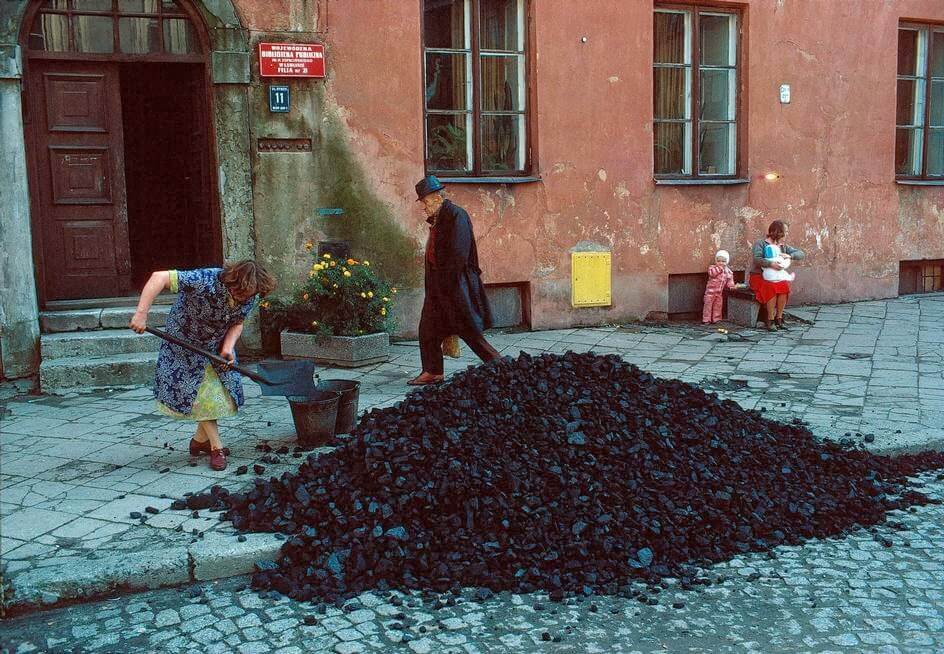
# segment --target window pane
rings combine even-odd
[[[923,125],[924,120],[925,86],[925,80],[897,80],[897,100],[896,125]]]
[[[186,14],[183,10],[177,3],[172,0],[162,0],[161,4],[162,6],[162,13],[166,15],[171,14]]]
[[[68,0],[47,0],[43,3],[42,7],[48,9],[53,9],[66,10],[68,7]]]
[[[471,82],[468,71],[470,59],[470,55],[462,54],[443,54],[427,53],[427,60],[425,94],[427,108],[441,110],[464,110],[470,108]]]
[[[523,51],[523,13],[521,0],[480,0],[480,49],[488,50]]]
[[[102,16],[91,16],[73,15],[73,23],[75,43],[77,51],[91,53],[112,53],[114,48],[113,39],[113,18]]]
[[[424,19],[424,43],[426,48],[468,49],[470,45],[468,23],[468,0],[425,0]]]
[[[165,19],[163,22],[163,34],[164,48],[165,52],[173,54],[181,54],[196,53],[200,51],[197,40],[196,34],[189,20],[187,19]]]
[[[118,6],[119,12],[126,13],[157,13],[157,8],[158,0],[118,0]]]
[[[462,171],[471,169],[470,143],[468,139],[468,131],[471,120],[471,114],[458,114],[454,115],[427,115],[427,152],[428,166],[430,170],[449,171]]]
[[[63,14],[40,14],[35,21],[29,37],[29,48],[35,50],[41,50],[49,52],[64,52],[69,50],[69,39],[68,16]]]
[[[682,13],[655,12],[654,17],[654,45],[653,62],[658,63],[689,63],[690,59],[687,54],[686,30],[688,14]]]
[[[690,105],[690,68],[654,68],[654,119],[689,119]]]
[[[487,115],[482,117],[482,168],[489,171],[516,171],[524,168],[524,122],[521,115]]]
[[[73,0],[73,8],[78,11],[112,11],[112,0]]]
[[[929,126],[934,127],[944,127],[944,81],[936,81],[932,83],[931,89],[930,108]]]
[[[929,131],[928,140],[928,157],[927,176],[944,176],[944,129],[935,129]]]
[[[482,56],[481,61],[481,108],[485,111],[516,111],[524,108],[523,56]]]
[[[934,77],[944,77],[944,31],[933,32],[932,44],[932,56],[930,68],[930,75]]]
[[[689,149],[690,139],[690,123],[658,123],[654,123],[654,169],[656,174],[691,174]]]
[[[735,86],[736,74],[734,70],[702,69],[700,73],[700,118],[704,120],[735,120]]]
[[[923,66],[919,67],[920,39],[921,34],[918,30],[910,29],[899,29],[898,36],[898,74],[909,76],[923,75]]]
[[[120,48],[123,53],[148,53],[160,51],[158,27],[158,20],[153,18],[134,17],[136,18],[119,18],[119,30]]]
[[[921,174],[921,156],[923,145],[923,129],[899,128],[896,131],[896,145],[895,162],[897,175],[915,176]]]
[[[734,16],[728,15],[723,16],[706,14],[699,15],[700,64],[705,65],[732,66],[736,64],[736,40],[734,26],[735,20]]]
[[[729,175],[734,173],[734,155],[736,140],[734,124],[708,124],[702,123],[699,130],[699,173],[711,175]]]

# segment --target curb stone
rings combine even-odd
[[[283,543],[269,533],[245,534],[246,542],[238,542],[236,535],[208,534],[206,538],[187,546],[174,546],[106,556],[100,559],[71,562],[31,569],[11,576],[9,583],[12,589],[12,597],[6,602],[5,609],[21,612],[36,608],[47,609],[54,605],[78,600],[87,601],[115,591],[134,592],[250,574],[256,561],[264,559],[276,559]]]

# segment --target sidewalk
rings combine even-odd
[[[13,591],[12,605],[49,604],[120,589],[150,588],[247,573],[255,560],[272,557],[282,542],[272,535],[255,534],[242,541],[212,513],[170,510],[172,500],[219,485],[234,490],[252,482],[254,465],[264,466],[263,476],[277,476],[296,467],[306,454],[293,452],[295,437],[288,406],[283,398],[262,398],[254,384],[246,383],[248,403],[237,418],[221,421],[223,441],[232,450],[227,471],[213,473],[202,460],[191,464],[186,448],[193,426],[158,415],[148,388],[61,396],[16,397],[0,403],[0,556]],[[790,313],[805,322],[792,321],[787,332],[730,329],[729,335],[700,325],[649,325],[495,334],[488,339],[504,354],[581,351],[615,354],[660,376],[696,383],[748,408],[764,409],[772,419],[801,418],[821,438],[842,438],[846,435],[876,451],[891,452],[944,447],[944,293],[888,300],[792,309]],[[351,378],[361,380],[360,410],[390,405],[402,399],[410,388],[404,383],[418,372],[419,353],[416,343],[394,344],[390,362],[354,371],[320,369],[321,378]],[[462,359],[447,362],[447,374],[477,362],[465,347]],[[263,439],[286,452],[266,454],[254,448]],[[239,466],[248,466],[248,474],[236,475]]]

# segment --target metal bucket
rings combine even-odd
[[[340,397],[335,428],[335,434],[347,434],[351,433],[356,423],[358,408],[360,382],[351,380],[331,379],[320,381],[317,386],[318,390],[340,392]]]
[[[302,446],[312,447],[327,444],[333,438],[338,412],[340,393],[326,390],[314,390],[307,396],[289,396],[288,399],[299,442]]]

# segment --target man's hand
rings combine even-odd
[[[147,312],[135,312],[129,324],[130,329],[139,334],[144,333],[147,325]]]

